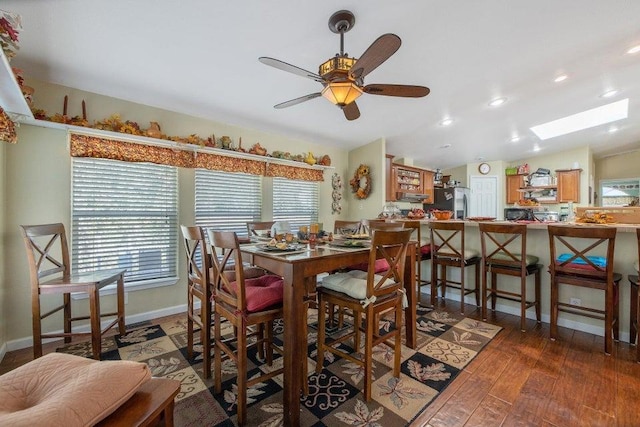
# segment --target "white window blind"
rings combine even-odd
[[[98,269],[117,268],[126,268],[125,281],[129,284],[151,280],[177,277],[178,226],[177,168],[168,166],[143,163],[132,163],[101,159],[85,158],[73,158],[72,195],[72,260],[74,272],[90,272]]]
[[[273,178],[273,221],[288,221],[293,231],[297,230],[301,226],[307,225],[317,222],[318,218],[318,184],[315,182],[290,180],[282,178]]]
[[[261,185],[261,177],[257,175],[241,173],[233,173],[200,169],[195,170],[195,219],[196,225],[223,231],[233,231],[241,235],[247,235],[246,222],[260,221],[262,208]]]

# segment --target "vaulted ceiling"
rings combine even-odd
[[[640,1],[621,0],[481,0],[343,1],[303,2],[290,0],[221,2],[217,1],[120,0],[102,1],[72,0],[3,0],[1,9],[22,14],[21,49],[11,65],[24,69],[25,76],[174,111],[315,142],[353,148],[383,137],[387,142],[387,151],[397,156],[413,158],[416,165],[443,168],[483,160],[513,160],[589,145],[597,156],[640,148],[640,53],[630,54],[626,50],[640,44]],[[348,122],[338,108],[321,97],[285,109],[275,110],[273,105],[321,90],[321,84],[259,63],[258,56],[270,56],[316,73],[320,64],[340,51],[339,36],[328,29],[328,18],[341,8],[354,12],[356,24],[345,36],[345,52],[357,58],[380,34],[395,33],[402,39],[401,49],[366,77],[366,83],[396,83],[428,86],[432,92],[425,98],[401,98],[363,94],[357,101],[362,117]],[[629,99],[629,118],[541,141],[529,127],[624,99]],[[507,99],[501,106],[491,107],[488,103],[499,96]],[[611,98],[601,96],[612,88],[618,91]],[[553,82],[560,74],[567,74],[566,81]],[[440,123],[446,117],[453,119],[448,127]]]

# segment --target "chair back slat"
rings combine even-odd
[[[71,268],[65,229],[63,223],[54,223],[56,224],[35,225],[31,226],[25,225],[20,226],[25,244],[29,264],[31,281],[32,288],[37,289],[41,281],[46,278],[53,279],[49,276],[58,275],[64,280],[69,279],[71,272]]]
[[[246,306],[245,281],[243,264],[237,235],[235,232],[223,231],[216,231],[208,229],[208,233],[213,261],[214,279],[214,290],[216,301],[225,303],[240,312],[246,312]],[[223,274],[232,270],[236,274],[232,275]],[[216,256],[219,251],[222,255],[220,257]]]
[[[184,246],[188,264],[188,280],[200,286],[204,289],[210,286],[211,281],[210,272],[210,257],[207,251],[204,229],[198,226],[187,226],[181,225],[183,237]]]
[[[372,240],[369,258],[369,265],[375,265],[377,259],[383,258],[388,263],[389,267],[385,273],[380,274],[381,280],[375,281],[375,272],[373,268],[368,269],[367,282],[367,297],[380,297],[392,293],[404,288],[404,274],[406,255],[412,231],[411,229],[399,229],[374,229],[372,232]],[[394,283],[386,283],[389,279]]]
[[[527,229],[525,224],[499,224],[495,223],[481,222],[479,226],[481,241],[481,248],[485,264],[490,267],[491,265],[496,264],[502,267],[511,267],[521,269],[523,276],[527,267],[526,252],[526,235]]]
[[[615,240],[617,230],[613,227],[591,226],[573,226],[549,225],[548,229],[550,249],[550,270],[552,274],[560,274],[587,277],[602,280],[612,281],[614,271],[613,267]],[[604,264],[595,260],[599,260],[604,259]]]
[[[464,223],[457,221],[446,222],[442,221],[435,221],[430,223],[431,249],[431,253],[432,259],[443,258],[464,260],[465,241],[464,230]]]
[[[275,221],[267,221],[265,222],[247,222],[247,231],[249,237],[254,236],[260,236],[260,231],[265,232],[270,232],[272,227],[275,223]]]

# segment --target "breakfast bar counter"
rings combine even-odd
[[[614,271],[623,275],[620,285],[620,336],[622,341],[629,341],[630,286],[627,278],[628,274],[637,274],[633,266],[638,260],[638,251],[636,230],[640,228],[640,224],[627,224],[611,223],[603,226],[617,228],[614,256]],[[541,276],[541,298],[542,320],[545,324],[550,322],[550,275],[547,271],[550,263],[549,239],[547,229],[549,223],[532,222],[527,224],[527,253],[539,257],[539,263],[544,264],[544,272]],[[576,287],[563,287],[560,291],[560,301],[567,301],[571,298],[579,299],[581,305],[587,307],[602,307],[604,296],[602,291]],[[573,315],[568,313],[562,313],[558,325],[603,336],[604,326],[602,321]],[[467,249],[481,250],[478,221],[465,220],[465,245]],[[499,299],[497,311],[519,315],[519,303]],[[500,276],[501,286],[518,289],[520,279]],[[431,272],[431,263],[427,260],[422,263],[422,278],[429,280]],[[421,219],[423,240],[429,236],[428,223],[437,220]],[[599,224],[555,222],[555,223],[570,226],[590,227]],[[459,300],[459,293],[448,291],[447,299]],[[468,273],[465,279],[467,286],[473,286],[474,277]],[[450,274],[454,280],[459,278],[457,269],[453,269]],[[416,219],[395,219],[392,221],[416,221]],[[466,302],[470,304],[476,304],[470,296]],[[534,320],[534,312],[528,312],[527,316]],[[423,287],[424,292],[429,287]]]

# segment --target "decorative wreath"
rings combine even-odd
[[[349,181],[352,191],[358,199],[363,199],[367,198],[370,192],[371,188],[371,184],[370,169],[368,165],[360,164],[355,173],[353,178]]]

